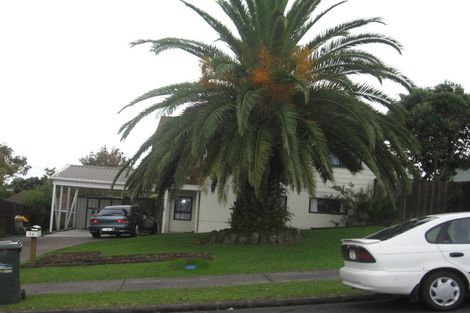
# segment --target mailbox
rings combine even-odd
[[[26,237],[30,237],[34,238],[37,237],[41,237],[42,235],[42,227],[37,225],[33,225],[35,226],[28,227],[26,233]]]

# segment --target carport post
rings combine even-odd
[[[49,232],[52,232],[53,228],[53,221],[54,213],[56,198],[56,184],[53,184],[53,192],[52,197],[51,208],[50,223]]]
[[[167,231],[167,213],[168,215],[167,211],[169,208],[168,202],[169,194],[167,190],[166,190],[164,194],[163,203],[163,209],[162,220],[161,233],[166,233]]]

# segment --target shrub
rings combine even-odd
[[[37,186],[33,189],[24,191],[22,195],[21,201],[24,206],[24,212],[29,218],[32,224],[35,224],[43,226],[43,228],[49,226],[49,218],[51,202],[52,194],[52,184],[49,182],[44,183],[44,184]]]
[[[387,225],[396,221],[398,216],[398,212],[392,200],[387,197],[376,197],[371,189],[365,190],[362,188],[358,191],[353,190],[354,185],[350,182],[349,186],[334,186],[333,188],[340,193],[332,197],[340,201],[342,209],[345,214],[343,218],[343,223],[347,226],[360,226],[383,225]]]

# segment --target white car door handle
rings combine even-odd
[[[451,258],[452,256],[452,258],[463,257],[464,255],[464,253],[458,252],[453,252],[449,254]]]

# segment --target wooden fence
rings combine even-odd
[[[435,214],[453,212],[470,211],[470,182],[461,183],[449,182],[414,180],[412,184],[410,193],[402,192],[397,194],[396,199],[396,204],[400,213],[400,219],[405,220],[416,217],[431,214]]]
[[[13,234],[14,232],[14,216],[18,214],[22,214],[23,213],[22,206],[19,204],[14,203],[6,201],[0,200],[0,229],[1,229],[7,234]]]

